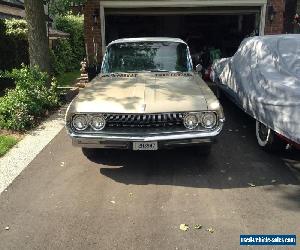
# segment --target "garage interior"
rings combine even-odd
[[[182,39],[187,42],[190,48],[194,63],[194,65],[198,63],[200,59],[195,55],[202,55],[205,59],[205,55],[211,51],[218,51],[216,57],[228,57],[234,54],[242,40],[252,34],[258,35],[260,22],[260,8],[251,7],[247,8],[233,8],[227,9],[223,7],[222,9],[213,8],[189,9],[174,9],[170,8],[160,9],[105,9],[105,37],[106,45],[110,42],[118,38],[141,37],[177,37]],[[212,63],[210,59],[202,61],[204,67],[208,67]]]

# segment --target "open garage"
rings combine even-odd
[[[112,11],[108,10],[106,15],[105,30],[107,31],[105,37],[106,44],[118,38],[139,37],[177,37],[182,39],[187,42],[193,55],[201,54],[204,50],[220,50],[222,56],[230,56],[235,52],[237,47],[244,38],[253,34],[258,34],[259,30],[259,9],[241,11],[237,14],[229,13],[222,13],[218,10],[210,14],[206,13],[190,14],[187,12],[173,10],[173,14],[163,14],[139,13],[133,14],[128,11]]]
[[[266,0],[251,0],[229,1],[216,0],[212,1],[100,1],[100,7],[102,54],[107,44],[112,41],[119,38],[138,37],[177,37],[182,39],[187,42],[190,48],[194,63],[198,63],[200,59],[204,66],[208,66],[213,58],[232,56],[243,39],[249,36],[263,34],[264,30],[266,9]]]

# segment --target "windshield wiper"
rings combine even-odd
[[[160,69],[154,69],[150,71],[153,72],[161,72],[176,73],[182,73],[182,71],[178,71],[174,70],[175,71],[170,70],[172,71]]]
[[[168,70],[158,69],[151,69],[150,72],[170,72]]]
[[[176,73],[182,73],[182,71],[172,71],[161,69],[152,69],[148,70],[131,70],[124,72],[127,73],[146,73],[157,72],[161,72]]]
[[[146,73],[144,72],[149,73],[153,71],[148,70],[133,70],[131,71],[126,71],[126,73]]]

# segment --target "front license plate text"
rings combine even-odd
[[[133,150],[138,151],[153,151],[158,150],[158,143],[156,142],[133,142]]]

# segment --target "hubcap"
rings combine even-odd
[[[264,141],[266,141],[268,136],[268,131],[269,131],[268,127],[261,123],[259,125],[259,131],[258,131],[260,139]]]

